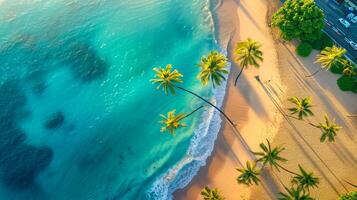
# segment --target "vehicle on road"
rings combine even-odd
[[[355,50],[357,51],[357,43],[353,41],[349,38],[345,37],[345,41]]]
[[[356,43],[352,41],[349,43],[352,48],[357,51],[357,43]]]
[[[348,19],[353,23],[357,23],[357,15],[353,14],[355,13],[351,13],[347,15],[346,18]]]
[[[349,28],[351,25],[348,21],[343,18],[340,18],[338,19],[341,24],[346,28]]]

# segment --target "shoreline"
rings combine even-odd
[[[223,123],[220,114],[217,110],[211,108],[203,113],[201,117],[202,121],[194,131],[194,135],[190,142],[190,144],[185,157],[175,166],[168,171],[155,181],[148,192],[148,197],[154,199],[173,199],[175,191],[185,187],[191,183],[194,178],[199,172],[202,167],[206,166],[211,156],[215,146],[215,143],[222,128]],[[213,6],[212,0],[207,0],[212,26],[211,26],[215,39],[215,43],[221,53],[225,54],[227,57],[227,48],[223,48],[219,41],[217,31],[218,27],[216,21],[215,8],[212,8]],[[222,82],[220,86],[212,89],[213,93],[213,99],[218,107],[222,108],[225,103],[229,74],[226,77],[227,80]],[[231,69],[231,63],[229,63],[228,70],[229,72]]]
[[[268,5],[262,2],[252,2],[241,0],[240,2],[233,0],[222,0],[218,8],[215,12],[214,18],[218,20],[215,24],[218,29],[216,32],[221,47],[227,49],[228,56],[232,64],[228,82],[228,86],[223,108],[225,112],[237,120],[239,130],[250,149],[258,150],[259,143],[265,141],[265,138],[273,139],[278,130],[282,118],[277,115],[277,111],[264,94],[254,76],[259,75],[262,81],[273,80],[281,88],[279,72],[277,68],[277,57],[275,50],[274,42],[272,37],[267,37],[262,34],[257,35],[254,31],[260,32],[264,28],[269,29],[266,25],[266,17],[265,13],[258,13],[259,17],[255,22],[251,22],[252,17],[245,11],[250,10],[240,5],[259,6],[268,13]],[[207,163],[184,189],[177,190],[174,194],[174,199],[199,199],[200,190],[206,185],[219,188],[226,199],[249,198],[253,195],[262,196],[271,196],[278,191],[278,186],[273,184],[270,175],[264,174],[271,185],[265,183],[267,190],[260,193],[252,194],[250,189],[236,183],[235,178],[237,175],[235,168],[243,164],[250,159],[250,153],[244,147],[245,143],[235,137],[228,124],[224,121],[216,141],[212,155],[208,158]],[[257,70],[250,68],[244,72],[239,81],[241,86],[237,88],[233,85],[234,77],[238,72],[239,68],[235,62],[232,52],[235,43],[250,36],[251,38],[264,43],[263,46],[264,57],[271,57],[262,64],[263,69]],[[248,31],[242,32],[247,26],[251,26],[252,34]],[[241,17],[247,21],[240,22]],[[274,63],[272,68],[269,63]],[[238,190],[240,194],[235,194]],[[227,177],[231,178],[228,182]],[[249,134],[253,132],[253,136]]]

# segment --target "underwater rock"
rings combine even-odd
[[[45,123],[46,130],[47,129],[53,129],[57,128],[63,124],[64,122],[64,118],[65,120],[63,113],[61,112],[56,112],[49,116],[49,117]]]
[[[23,107],[26,102],[26,97],[20,88],[20,86],[17,81],[8,81],[0,86],[0,108],[3,112],[0,112],[0,164],[2,181],[9,187],[13,187],[19,189],[23,189],[32,186],[38,173],[47,167],[51,161],[53,156],[52,150],[47,147],[40,147],[40,148],[29,145],[25,143],[26,137],[25,133],[17,126],[18,114],[23,112]]]
[[[45,147],[39,148],[32,146],[27,145],[23,144],[18,146],[14,150],[5,157],[1,159],[5,161],[2,166],[4,172],[3,177],[4,181],[8,186],[23,189],[30,186],[34,183],[34,180],[38,173],[47,167],[51,161],[53,156],[53,152],[49,148]]]
[[[43,93],[47,87],[47,86],[44,82],[40,82],[35,84],[34,84],[32,88],[33,92],[37,95],[39,95],[43,94]]]
[[[93,49],[91,49],[89,45],[85,44],[76,44],[75,46],[71,48],[71,52],[69,56],[68,62],[71,66],[71,68],[73,72],[77,78],[83,81],[91,81],[96,79],[106,74],[107,71],[109,66],[108,65]]]

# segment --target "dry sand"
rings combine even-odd
[[[236,183],[237,172],[235,168],[239,167],[247,161],[254,159],[250,151],[259,151],[259,143],[264,142],[266,138],[272,141],[273,145],[284,145],[287,149],[283,154],[289,161],[284,166],[296,172],[298,163],[310,171],[314,171],[321,179],[320,188],[312,191],[312,196],[324,200],[336,199],[337,195],[351,188],[342,180],[357,181],[357,131],[356,126],[347,115],[357,112],[357,95],[340,91],[335,84],[337,76],[327,72],[322,72],[315,77],[308,79],[303,76],[320,67],[313,63],[313,57],[302,59],[295,56],[293,46],[274,42],[266,22],[267,13],[271,13],[271,1],[261,0],[223,0],[219,5],[218,12],[219,40],[222,46],[228,46],[230,60],[234,60],[232,50],[236,42],[249,37],[263,44],[264,61],[259,69],[248,68],[241,77],[238,83],[239,87],[234,87],[233,82],[239,68],[235,63],[232,69],[224,109],[224,111],[236,121],[242,138],[225,122],[216,142],[215,149],[207,164],[187,187],[174,193],[174,199],[190,200],[202,199],[199,194],[202,188],[206,185],[219,188],[227,200],[235,199],[250,199],[255,200],[276,199],[278,191],[282,189],[281,181],[288,186],[290,175],[284,172],[279,172],[272,170],[264,170],[262,177],[262,184],[250,188]],[[314,123],[321,121],[324,113],[334,117],[343,129],[338,135],[334,144],[320,144],[319,139],[319,131],[303,122],[283,118],[277,108],[285,108],[290,106],[286,99],[291,96],[297,96],[302,97],[309,96],[313,97],[315,116],[310,119]],[[260,75],[261,84],[253,77]]]

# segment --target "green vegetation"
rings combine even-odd
[[[331,47],[327,47],[320,52],[316,57],[316,63],[320,63],[321,64],[321,68],[312,74],[305,77],[311,77],[315,75],[323,69],[328,70],[335,64],[339,62],[339,63],[343,64],[343,58],[346,52],[347,51],[343,48],[338,47],[334,45]]]
[[[284,39],[289,41],[293,39],[299,39],[302,41],[315,41],[321,38],[321,31],[324,26],[324,16],[323,11],[319,8],[317,6],[313,0],[287,0],[283,5],[273,16],[272,21],[272,25],[279,28],[281,30],[281,34]]]
[[[226,69],[228,60],[223,54],[216,52],[218,51],[212,51],[207,57],[203,56],[199,65],[201,69],[200,73],[198,74],[198,78],[204,86],[208,85],[208,84],[211,80],[214,88],[216,85],[220,85],[223,80],[225,80],[224,74],[228,74],[228,70]]]
[[[337,134],[337,133],[342,127],[338,125],[335,123],[335,119],[331,120],[329,119],[327,115],[325,115],[324,118],[324,123],[319,123],[316,127],[320,129],[322,133],[320,140],[320,142],[325,142],[327,138],[329,142],[333,142],[335,141],[335,137]]]
[[[203,190],[201,192],[201,196],[202,196],[204,200],[224,200],[224,197],[222,197],[219,191],[217,190],[219,189],[214,188],[212,189],[206,186],[205,186]]]
[[[332,65],[330,69],[331,72],[335,74],[341,74],[343,73],[343,69],[344,67],[343,63],[337,62],[333,64]]]
[[[209,101],[194,92],[193,92],[178,85],[179,83],[183,83],[182,79],[183,75],[179,71],[175,69],[173,71],[172,65],[168,64],[165,68],[158,67],[153,69],[156,73],[154,78],[150,80],[152,83],[157,85],[157,89],[162,89],[165,94],[171,94],[175,95],[177,89],[188,93],[198,98],[213,107],[221,113],[229,122],[232,126],[236,126],[231,119],[219,108]],[[213,51],[206,57],[202,57],[200,66],[202,70],[198,76],[200,80],[203,85],[208,85],[208,80],[212,80],[214,85],[220,85],[225,78],[221,76],[228,64],[226,58],[222,59],[225,56],[215,51]],[[217,78],[211,78],[215,76]],[[216,66],[213,65],[220,65]]]
[[[284,187],[286,191],[286,193],[280,193],[281,197],[278,198],[278,200],[314,200],[314,198],[310,197],[310,196],[306,191],[299,187],[295,188],[294,187],[290,188]]]
[[[306,41],[310,43],[313,49],[318,50],[322,50],[327,47],[332,47],[333,45],[333,41],[326,33],[322,33],[320,38],[317,39],[313,41]]]
[[[241,172],[241,173],[238,177],[236,182],[244,184],[248,186],[255,184],[257,186],[260,181],[258,177],[260,174],[260,170],[256,168],[256,164],[255,161],[252,165],[248,160],[246,163],[246,167],[244,168],[237,168],[237,171]]]
[[[169,112],[168,111],[167,116],[166,116],[162,114],[160,115],[162,119],[162,120],[159,122],[163,124],[162,129],[161,127],[161,132],[163,132],[168,131],[169,133],[174,135],[176,129],[180,128],[181,127],[185,127],[186,125],[180,122],[184,117],[185,119],[185,115],[184,113],[180,113],[176,115],[175,114],[176,110],[173,110]]]
[[[288,109],[289,110],[291,115],[297,114],[299,120],[303,120],[304,118],[309,116],[313,116],[313,113],[310,108],[312,107],[311,102],[312,104],[311,98],[309,97],[299,99],[298,97],[293,97],[288,99],[288,101],[289,101],[295,105],[296,106]]]
[[[339,199],[340,200],[357,200],[357,191],[352,191],[354,192],[350,192],[346,194],[340,196]]]
[[[317,188],[319,183],[319,178],[315,177],[313,173],[312,172],[310,173],[306,172],[299,164],[299,169],[301,173],[301,174],[294,176],[291,183],[296,184],[296,185],[304,190],[310,191],[308,190],[311,188]]]
[[[305,42],[301,42],[296,49],[297,54],[302,57],[308,57],[311,53],[312,51],[312,47],[309,43]]]
[[[262,166],[266,166],[266,164],[269,164],[271,168],[274,167],[279,171],[279,169],[282,169],[286,171],[295,175],[297,175],[297,174],[285,168],[278,163],[281,162],[285,162],[288,160],[280,156],[281,152],[285,150],[285,148],[280,146],[279,146],[272,148],[270,143],[268,139],[267,141],[267,144],[262,143],[261,142],[260,147],[262,150],[261,152],[252,152],[258,157],[257,162],[260,162],[264,165]]]
[[[263,54],[261,50],[260,51],[261,44],[249,38],[247,40],[240,42],[237,43],[235,51],[235,54],[240,65],[241,69],[235,80],[235,84],[236,86],[238,80],[242,73],[244,69],[250,65],[255,66],[253,67],[259,68],[259,62],[263,61]]]
[[[357,93],[357,81],[356,77],[345,76],[341,76],[337,81],[337,83],[339,87],[342,91],[351,91],[355,93]]]

